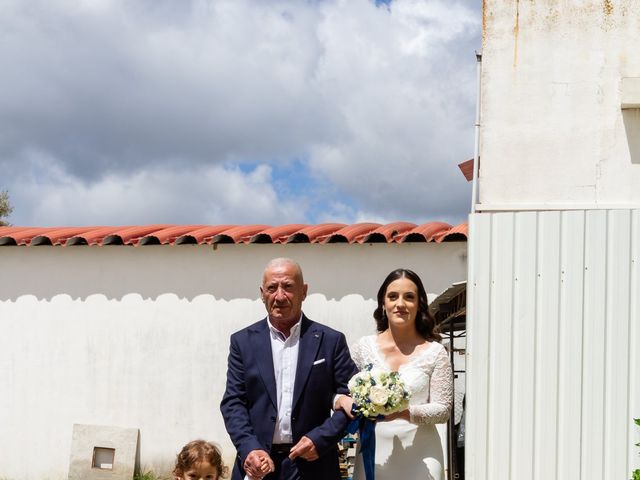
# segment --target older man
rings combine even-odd
[[[347,382],[356,371],[343,334],[309,319],[302,313],[302,302],[306,298],[308,286],[304,282],[301,267],[291,259],[279,258],[269,262],[264,271],[260,292],[268,314],[266,318],[231,335],[226,389],[221,406],[226,428],[238,453],[232,476],[233,480],[251,479],[280,480],[331,480],[340,478],[336,443],[342,435],[348,420],[342,411],[331,414],[335,393],[348,393]]]

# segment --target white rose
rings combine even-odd
[[[373,404],[381,406],[385,405],[387,401],[389,396],[387,391],[382,387],[376,385],[371,387],[369,394],[370,399]]]
[[[348,385],[349,390],[352,392],[355,390],[356,384],[356,377],[354,376],[349,380]]]

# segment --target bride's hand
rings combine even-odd
[[[352,397],[342,394],[336,396],[334,407],[334,412],[340,409],[344,411],[347,416],[351,419],[355,418],[352,412],[352,407],[354,403]]]

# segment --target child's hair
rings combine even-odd
[[[220,478],[226,478],[228,474],[228,469],[223,463],[221,453],[218,447],[212,443],[201,440],[194,440],[185,445],[177,456],[173,474],[178,477],[183,476],[185,472],[199,463],[206,461],[216,469]]]

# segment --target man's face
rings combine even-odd
[[[263,279],[263,283],[260,289],[262,298],[270,318],[273,322],[292,325],[296,323],[300,317],[302,309],[302,302],[306,298],[307,290],[307,285],[302,281],[302,277],[295,265],[285,263],[272,266],[265,271]]]

